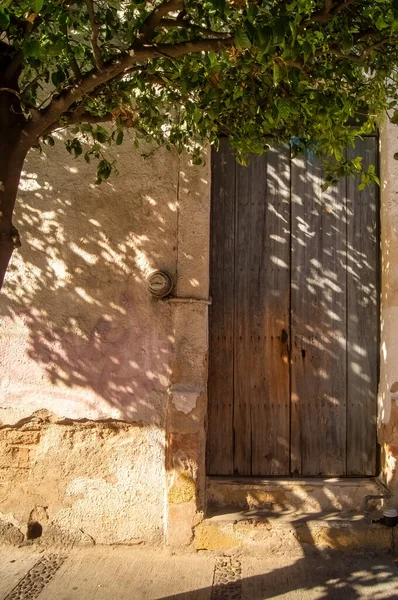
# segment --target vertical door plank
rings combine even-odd
[[[235,320],[234,415],[235,449],[234,471],[241,475],[287,475],[289,471],[289,376],[288,353],[289,311],[290,203],[289,160],[288,149],[280,147],[261,157],[252,157],[248,167],[237,167],[236,178],[236,226],[235,243],[236,247]]]
[[[291,290],[292,358],[291,372],[292,382],[292,455],[291,462],[293,475],[311,476],[344,475],[346,470],[346,272],[345,257],[346,235],[346,214],[345,181],[333,189],[322,193],[322,172],[319,160],[308,157],[294,159],[292,163],[292,221]]]
[[[263,224],[263,210],[260,203],[253,204],[252,200],[254,181],[253,176],[255,171],[260,177],[259,186],[265,187],[265,178],[261,171],[266,172],[263,160],[259,158],[253,158],[248,167],[236,166],[236,211],[235,234],[235,326],[234,349],[234,473],[241,475],[251,475],[252,440],[251,435],[251,406],[258,376],[255,370],[255,361],[252,335],[253,331],[252,294],[252,286],[257,283],[253,268],[258,272],[258,266],[255,262],[259,260],[257,243],[255,238],[260,235]]]
[[[207,458],[209,474],[219,475],[233,474],[233,342],[234,320],[234,234],[235,208],[235,174],[236,162],[226,139],[221,139],[219,152],[212,152],[211,232],[210,237],[210,263],[211,281],[210,292],[212,299],[209,317],[209,370],[208,387],[209,393]]]
[[[358,190],[359,178],[349,178],[347,182],[347,200],[348,228],[347,251],[347,296],[348,335],[347,396],[348,400],[347,413],[347,475],[374,475],[376,471],[376,413],[378,365],[378,230],[378,195],[375,183],[362,191]],[[357,141],[356,148],[349,151],[348,158],[358,155],[363,156],[363,165],[366,170],[370,164],[377,165],[377,138],[369,137]]]
[[[264,158],[264,168],[258,174],[258,166],[253,165],[253,174],[254,186],[252,198],[253,204],[260,204],[255,212],[259,217],[254,227],[252,244],[255,244],[257,249],[252,258],[251,271],[254,278],[250,285],[251,293],[251,309],[253,317],[253,369],[256,379],[252,393],[251,411],[252,459],[252,475],[278,475],[285,476],[289,474],[290,431],[289,362],[288,351],[290,319],[290,153],[289,147],[277,146],[268,152]]]

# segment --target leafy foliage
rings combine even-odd
[[[251,153],[266,152],[271,136],[277,140],[291,143],[294,151],[308,150],[328,157],[329,182],[344,174],[361,171],[361,161],[345,161],[344,148],[353,144],[354,137],[374,132],[385,110],[395,110],[397,102],[398,28],[398,0],[171,0],[164,2],[134,0],[0,0],[0,45],[1,89],[12,88],[18,95],[25,122],[26,135],[32,145],[38,142],[53,143],[51,132],[67,125],[73,127],[66,149],[74,155],[98,159],[98,181],[106,179],[114,167],[105,157],[104,150],[108,144],[122,144],[124,128],[132,128],[136,145],[143,139],[154,140],[161,145],[191,152],[195,162],[200,162],[203,140],[217,145],[218,135],[227,135],[241,162]],[[375,172],[371,170],[361,176],[363,184],[376,179]],[[398,123],[398,112],[393,112],[392,121]],[[112,123],[110,128],[100,126],[101,121]],[[10,83],[17,71],[17,84]]]

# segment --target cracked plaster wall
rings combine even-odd
[[[194,512],[198,472],[203,468],[207,307],[156,300],[149,295],[145,278],[155,269],[166,269],[176,282],[174,293],[186,297],[207,297],[208,275],[208,169],[192,167],[188,161],[164,150],[147,148],[136,150],[130,141],[113,151],[120,174],[100,186],[95,185],[95,166],[69,157],[60,138],[55,147],[42,154],[32,152],[26,161],[15,220],[22,238],[22,248],[14,254],[0,299],[0,533],[20,541],[29,521],[38,521],[43,527],[43,539],[62,544],[86,543],[159,542],[164,538],[165,523],[171,524],[166,508],[168,489],[178,477],[175,468],[194,484]],[[184,455],[175,460],[167,449],[170,405],[173,425],[181,418],[183,430],[201,438],[202,448],[193,456]],[[151,153],[147,160],[140,155],[144,151]],[[187,326],[180,342],[181,326]]]

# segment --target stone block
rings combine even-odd
[[[193,536],[193,527],[196,511],[196,505],[194,501],[174,504],[170,503],[168,507],[168,513],[166,537],[167,544],[173,547],[187,546],[191,543]]]
[[[301,543],[308,544],[320,549],[330,548],[329,549],[351,552],[354,551],[389,551],[393,546],[393,533],[392,529],[381,525],[358,524],[354,525],[346,524],[336,524],[328,526],[322,526],[319,522],[309,526],[300,526],[296,528],[296,532],[297,538]]]
[[[222,528],[216,525],[204,521],[195,528],[194,539],[194,546],[196,550],[200,550],[223,551],[239,547],[242,543],[242,542],[238,535],[235,533],[232,525]]]
[[[340,478],[330,479],[284,480],[258,479],[247,482],[241,479],[224,479],[210,476],[207,480],[207,497],[209,504],[213,507],[234,506],[247,510],[259,508],[267,508],[277,512],[291,511],[303,513],[336,512],[354,512],[363,510],[364,496],[385,494],[386,490],[381,485],[377,478],[344,479]]]
[[[182,472],[176,476],[176,480],[170,488],[168,492],[168,502],[171,504],[178,504],[190,502],[194,502],[196,497],[196,486],[195,482],[191,476],[187,472]]]

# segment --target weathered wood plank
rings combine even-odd
[[[378,220],[378,191],[375,183],[361,192],[358,188],[359,178],[349,178],[347,182],[347,205],[348,223],[347,256],[347,313],[348,321],[347,332],[348,354],[347,389],[347,475],[374,475],[376,471],[376,426],[378,362],[378,263],[379,259]],[[362,156],[365,169],[371,164],[377,165],[377,138],[369,137],[357,141],[356,148],[348,151],[348,157],[352,158],[356,155]]]
[[[263,160],[253,164],[254,189],[252,195],[252,203],[259,206],[254,212],[259,218],[253,224],[252,245],[255,249],[251,259],[250,308],[252,315],[252,349],[253,363],[252,373],[256,378],[252,392],[251,413],[252,459],[252,475],[289,475],[290,431],[289,361],[288,353],[290,318],[290,152],[288,147],[278,146],[266,154]]]
[[[228,141],[224,138],[220,142],[220,151],[212,153],[211,235],[210,246],[210,270],[211,274],[210,289],[212,300],[209,318],[209,372],[208,387],[209,393],[207,459],[209,474],[221,474],[225,475],[233,473],[233,446],[234,442],[233,425],[233,381],[234,293],[234,263],[235,181],[236,161],[228,146]]]
[[[346,245],[346,214],[345,181],[341,182],[336,189],[321,192],[322,174],[320,162],[313,158],[298,158],[292,161],[292,224],[291,287],[292,363],[291,367],[292,387],[292,474],[297,475],[344,475],[346,471],[346,275],[345,258],[341,251]]]
[[[290,206],[289,158],[287,149],[280,148],[261,157],[253,157],[248,167],[236,167],[236,229],[235,240],[236,250],[234,382],[234,418],[235,448],[234,471],[241,475],[286,475],[289,471],[289,369],[287,352],[289,325],[289,288],[290,284],[289,267],[289,222]]]
[[[251,475],[252,442],[251,433],[251,407],[258,378],[256,370],[257,360],[253,353],[254,349],[253,339],[252,284],[255,277],[251,269],[255,269],[257,274],[259,257],[255,237],[260,233],[256,228],[259,222],[263,225],[262,210],[258,201],[254,205],[252,197],[254,183],[253,174],[253,168],[258,167],[258,159],[263,166],[262,158],[252,160],[248,167],[236,166],[236,210],[235,233],[235,326],[234,351],[234,473],[241,475]],[[264,185],[264,177],[261,177],[261,185]],[[257,171],[261,174],[261,167]]]

